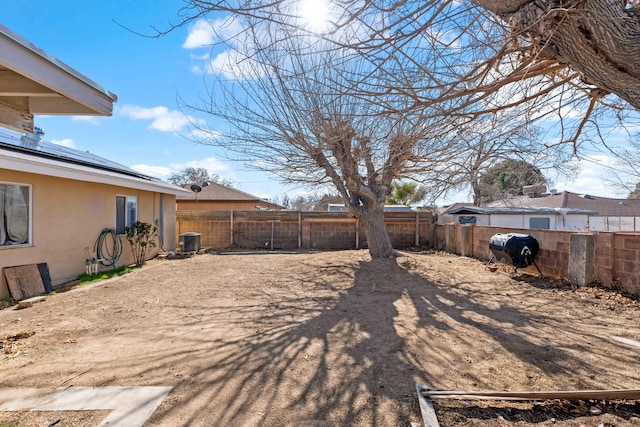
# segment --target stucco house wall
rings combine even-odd
[[[0,271],[5,267],[38,263],[47,263],[51,277],[54,286],[73,280],[85,271],[86,247],[93,254],[94,246],[102,228],[114,228],[116,217],[116,195],[137,196],[137,220],[144,222],[155,223],[162,226],[162,245],[165,250],[173,250],[175,246],[176,209],[175,196],[172,195],[105,184],[82,181],[24,172],[0,169],[0,182],[27,185],[31,186],[32,225],[31,244],[27,246],[0,246]],[[123,252],[117,266],[134,263],[130,246],[122,235]],[[0,299],[9,296],[5,275],[0,273]],[[155,254],[159,249],[155,248],[151,255]]]

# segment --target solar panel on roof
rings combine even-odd
[[[133,176],[149,179],[149,177],[138,172],[128,167],[93,154],[87,151],[83,151],[44,141],[40,139],[42,134],[24,135],[19,138],[1,132],[0,137],[0,147],[17,151],[54,159],[98,168],[122,173]]]

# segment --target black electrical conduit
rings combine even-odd
[[[114,267],[122,254],[122,242],[120,237],[113,228],[103,228],[95,244],[94,249],[97,259],[103,266],[110,267]]]

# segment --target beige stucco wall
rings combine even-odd
[[[86,246],[92,253],[96,241],[103,228],[113,228],[115,224],[115,195],[136,196],[138,220],[144,222],[161,223],[161,198],[164,204],[164,217],[163,249],[172,251],[176,245],[175,196],[102,184],[92,183],[0,169],[0,181],[32,185],[32,245],[28,247],[0,247],[0,270],[4,267],[47,262],[54,286],[77,278],[85,270]],[[123,253],[117,266],[133,263],[130,245],[123,236]],[[9,296],[7,285],[4,274],[0,274],[0,299]],[[157,248],[151,253],[152,257],[158,252]]]

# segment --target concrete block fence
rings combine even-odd
[[[520,229],[456,224],[438,224],[434,226],[432,241],[436,249],[484,260],[488,260],[492,255],[489,249],[489,239],[496,233],[517,233],[528,234],[537,239],[540,245],[540,251],[536,259],[537,264],[545,276],[566,279],[579,286],[597,283],[605,287],[615,288],[640,297],[640,233],[586,232],[575,232],[548,230]],[[531,266],[523,270],[537,275],[535,267]]]

